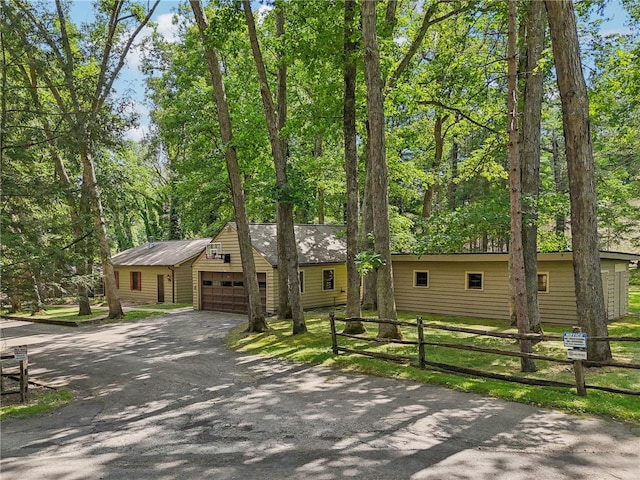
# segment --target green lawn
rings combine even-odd
[[[73,395],[71,390],[64,388],[56,390],[50,390],[46,389],[42,390],[34,389],[30,389],[30,396],[28,404],[3,404],[0,408],[0,419],[5,419],[9,417],[25,418],[29,416],[36,415],[67,405],[72,401]]]
[[[631,314],[640,316],[640,286],[631,286],[629,293],[629,311]]]
[[[10,314],[13,317],[23,318],[28,321],[47,320],[54,320],[60,322],[68,322],[71,324],[96,321],[95,320],[105,316],[108,312],[107,307],[100,307],[92,306],[92,313],[89,315],[78,316],[78,305],[71,305],[67,306],[47,306],[45,311],[34,315],[28,312],[19,312]],[[139,319],[154,316],[163,315],[163,313],[140,309],[126,311],[124,320],[115,320],[118,321],[125,321]],[[110,322],[112,320],[104,320]]]
[[[280,357],[301,363],[320,364],[375,375],[404,378],[441,385],[458,390],[479,393],[516,401],[561,409],[575,413],[587,413],[615,418],[640,424],[640,397],[589,390],[587,397],[577,397],[574,388],[539,387],[477,377],[469,377],[430,370],[421,370],[415,366],[394,363],[352,354],[332,355],[330,329],[327,313],[308,312],[306,321],[309,333],[292,337],[290,322],[270,322],[270,333],[246,335],[240,327],[229,335],[228,342],[231,348],[248,353]],[[519,358],[426,346],[426,356],[428,360],[497,373],[509,374],[574,383],[575,379],[570,365],[546,361],[536,361],[537,373],[519,373]],[[586,380],[587,385],[600,385],[640,391],[640,371],[608,367],[587,369]],[[454,343],[471,343],[492,348],[514,350],[518,348],[513,340],[478,336],[454,332],[426,329],[425,340]],[[425,321],[493,331],[516,332],[506,322],[433,316],[423,316]],[[632,315],[608,325],[610,336],[640,336],[640,317]],[[615,360],[640,363],[640,349],[637,342],[618,342],[611,344]],[[536,353],[566,359],[567,353],[561,341],[539,343],[533,348]],[[415,346],[402,346],[377,343],[372,349],[376,351],[417,357]],[[339,338],[339,346],[354,348],[372,348],[367,341]],[[545,334],[560,335],[568,327],[546,326]],[[403,327],[403,334],[408,339],[415,339],[417,335],[412,329]],[[416,314],[406,313],[400,315],[402,320],[415,320]],[[369,336],[375,336],[376,325],[368,324]],[[342,328],[338,322],[338,332]]]

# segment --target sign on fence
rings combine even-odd
[[[562,336],[563,340],[564,347],[571,348],[587,348],[587,334],[580,332],[563,332]]]
[[[24,361],[28,360],[27,348],[26,344],[22,346],[18,346],[14,347],[13,352],[14,350],[14,359],[18,361]]]

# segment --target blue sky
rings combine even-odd
[[[129,55],[127,64],[115,86],[117,93],[129,91],[133,94],[136,106],[136,110],[140,117],[140,127],[129,130],[128,137],[134,140],[140,140],[148,130],[149,116],[149,111],[145,101],[144,79],[139,70],[140,60],[140,51],[133,50]],[[630,29],[625,25],[628,19],[626,13],[621,6],[619,0],[612,0],[608,4],[603,14],[603,22],[600,29],[603,34],[622,33],[631,33]],[[181,2],[176,0],[162,0],[155,12],[152,20],[157,23],[160,31],[170,40],[173,31],[171,22],[172,14]],[[92,0],[76,0],[73,4],[71,14],[72,20],[77,23],[90,22],[93,16]]]

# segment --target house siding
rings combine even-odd
[[[347,273],[345,264],[337,264],[333,265],[327,264],[322,265],[301,267],[300,270],[304,276],[304,290],[300,297],[304,308],[312,308],[338,305],[346,303]],[[334,270],[334,286],[333,290],[323,290],[323,270]]]
[[[171,283],[167,279],[167,275],[171,274],[171,270],[167,267],[126,266],[114,266],[114,270],[119,272],[119,292],[121,300],[150,304],[158,302],[158,295],[157,275],[163,275],[165,303],[171,303]],[[131,272],[141,272],[141,290],[131,290],[130,285],[130,276]]]
[[[192,278],[192,269],[191,267],[192,261],[175,267],[173,271],[173,278],[174,286],[173,294],[175,297],[175,303],[186,303],[193,304],[194,298],[193,299]],[[167,298],[167,303],[171,300],[171,294],[167,297],[166,292],[164,297]],[[169,285],[169,292],[171,292],[172,285]]]
[[[479,255],[440,255],[419,257],[407,255],[393,256],[393,266],[396,306],[400,310],[459,316],[510,320],[508,255],[495,255],[491,257]],[[544,323],[576,325],[577,315],[572,258],[572,254],[539,254],[538,272],[548,273],[548,292],[539,292],[538,297],[541,319]],[[618,319],[628,313],[628,284],[629,278],[628,261],[602,259],[601,264],[602,277],[608,320]],[[483,272],[483,290],[470,290],[465,288],[466,272]],[[414,286],[414,271],[429,271],[429,287]]]
[[[206,251],[198,257],[193,264],[191,281],[193,290],[194,308],[198,310],[202,308],[200,273],[204,271],[211,272],[243,272],[241,260],[239,244],[236,231],[227,224],[223,229],[211,242],[221,242],[224,254],[230,254],[230,262],[226,263],[221,259],[206,259]],[[267,285],[266,300],[266,308],[268,312],[274,312],[277,304],[276,298],[277,292],[274,288],[274,269],[254,248],[253,255],[257,273],[265,273]]]
[[[302,308],[312,308],[346,303],[346,264],[323,264],[317,265],[300,266],[300,270],[304,275],[305,288],[301,296]],[[230,254],[230,263],[224,263],[222,259],[206,259],[206,252],[199,256],[193,265],[192,279],[194,300],[194,308],[198,309],[202,308],[200,272],[242,272],[242,268],[239,245],[236,230],[227,225],[212,241],[222,243],[223,254]],[[266,313],[273,313],[278,311],[278,271],[254,248],[253,255],[257,273],[266,273]],[[322,291],[322,270],[331,269],[335,270],[334,283],[334,289],[329,291]]]

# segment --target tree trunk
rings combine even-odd
[[[362,208],[362,226],[360,236],[361,249],[364,251],[370,251],[374,249],[373,234],[373,212],[372,181],[370,151],[369,146],[371,132],[367,121],[367,137],[364,151],[365,155],[365,181]],[[377,271],[372,269],[363,278],[362,310],[377,310]]]
[[[434,125],[434,138],[435,146],[434,159],[432,167],[433,169],[437,169],[441,164],[443,155],[444,143],[444,139],[442,129],[443,123],[445,119],[442,115],[438,115],[435,120]],[[422,215],[423,218],[427,218],[431,216],[432,211],[433,197],[435,188],[435,184],[429,186],[425,192],[423,200]]]
[[[278,230],[282,229],[283,233],[282,239],[288,253],[285,264],[278,260],[278,268],[287,268],[288,290],[292,313],[293,334],[305,333],[307,329],[305,322],[300,292],[298,255],[293,219],[293,209],[292,200],[287,193],[288,187],[286,168],[286,157],[280,137],[278,128],[278,124],[264,64],[256,32],[255,24],[249,0],[243,0],[242,2],[252,50],[258,76],[265,115],[276,173],[276,182],[279,193],[279,203],[282,210],[279,219]]]
[[[111,259],[111,250],[103,208],[97,181],[95,174],[95,168],[93,159],[91,141],[89,132],[85,132],[84,136],[85,144],[81,148],[81,157],[83,168],[83,184],[90,186],[88,191],[93,215],[98,243],[98,251],[103,270],[103,274],[105,286],[105,294],[109,308],[108,319],[119,319],[125,317],[121,304],[118,290],[116,286],[115,275]]]
[[[588,336],[607,336],[608,332],[598,246],[597,210],[592,143],[590,131],[588,94],[581,65],[575,13],[571,0],[546,0],[559,92],[561,99],[571,207],[571,222],[573,261],[578,322]],[[588,342],[588,359],[595,361],[606,361],[611,359],[611,350],[608,342]]]
[[[540,136],[543,89],[543,72],[538,69],[544,45],[545,21],[545,10],[542,2],[534,1],[529,3],[526,24],[526,57],[521,63],[524,67],[524,88],[521,159],[522,175],[522,191],[526,200],[523,211],[523,246],[527,307],[530,330],[536,333],[542,333],[538,301],[537,244],[537,231],[540,179]]]
[[[324,186],[317,184],[317,197],[316,208],[317,214],[318,224],[325,224],[325,211],[326,209],[325,192]],[[320,164],[320,160],[322,156],[323,150],[323,139],[321,134],[318,134],[315,138],[314,143],[313,156],[317,166]]]
[[[278,270],[278,300],[279,304],[278,313],[279,320],[293,319],[293,314],[289,294],[289,271],[286,267],[287,259],[287,243],[285,237],[285,230],[282,228],[284,211],[281,204],[278,200],[276,207],[277,241]],[[277,128],[278,132],[282,132],[286,122],[287,114],[287,98],[286,93],[287,67],[284,55],[284,49],[282,43],[278,42],[276,52],[278,62],[277,75]],[[275,10],[276,24],[276,36],[281,39],[284,35],[284,9],[282,2],[278,2]],[[286,162],[288,147],[288,143],[285,138],[280,138]]]
[[[352,39],[354,31],[353,25],[355,17],[356,0],[345,0],[343,49],[344,57],[344,76],[343,128],[344,138],[346,185],[346,217],[347,239],[347,291],[346,318],[357,318],[361,317],[360,294],[360,278],[356,263],[356,258],[358,250],[359,195],[356,117],[356,80],[357,76],[356,67],[356,44]],[[344,333],[357,334],[366,332],[362,321],[346,322]]]
[[[222,141],[225,146],[225,158],[231,189],[239,243],[244,283],[248,291],[249,302],[248,323],[247,332],[265,332],[268,328],[265,319],[261,301],[249,230],[249,226],[242,180],[233,138],[232,126],[219,62],[215,50],[209,47],[210,43],[206,32],[208,27],[206,17],[199,1],[190,1],[202,40],[213,87],[214,96]]]
[[[517,110],[517,70],[516,47],[516,0],[509,0],[507,53],[508,71],[508,77],[507,81],[508,93],[507,106],[508,112],[509,156],[510,204],[511,208],[511,239],[509,252],[510,278],[518,329],[518,333],[529,333],[529,323],[526,305],[526,292],[524,259],[522,241],[521,183],[521,171],[519,153]],[[535,365],[531,359],[521,358],[521,371],[526,372],[535,371]],[[524,353],[532,353],[531,342],[527,340],[520,340],[520,351]]]
[[[562,158],[560,154],[559,140],[554,132],[552,139],[552,159],[554,178],[554,188],[557,193],[567,194],[566,175],[562,166]],[[564,236],[566,232],[566,216],[559,212],[555,217],[555,227],[554,229],[557,236]]]
[[[388,196],[388,178],[386,156],[383,85],[378,48],[376,18],[376,2],[366,0],[362,5],[362,25],[364,52],[365,80],[367,87],[367,109],[370,133],[369,138],[369,151],[371,166],[372,198],[376,200],[373,204],[373,227],[375,252],[380,255],[383,263],[377,270],[377,297],[379,318],[397,320],[394,293],[390,247]],[[396,325],[380,324],[378,330],[378,336],[384,338],[401,338],[402,334]]]

